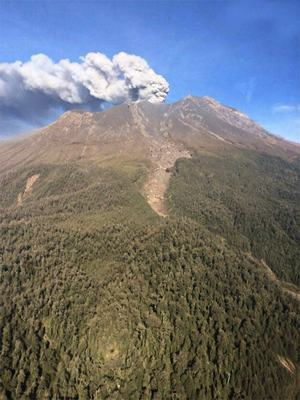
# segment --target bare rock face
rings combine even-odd
[[[30,135],[7,142],[0,146],[0,173],[24,166],[33,165],[39,163],[63,163],[73,161],[82,161],[103,160],[115,157],[122,159],[144,159],[152,161],[151,148],[156,146],[157,141],[164,143],[162,150],[171,143],[179,145],[187,150],[217,152],[234,147],[249,149],[276,155],[291,160],[300,156],[300,145],[290,143],[270,134],[245,115],[208,97],[197,97],[189,96],[178,102],[170,105],[144,102],[120,105],[103,112],[92,113],[80,111],[69,111],[64,114],[54,123]]]
[[[174,129],[174,134],[179,138],[184,140],[194,147],[203,148],[214,151],[218,148],[223,148],[227,145],[262,152],[279,156],[289,160],[299,156],[300,149],[300,145],[286,141],[271,134],[247,116],[239,111],[224,105],[209,97],[197,97],[189,96],[171,106],[168,118],[170,124]]]
[[[63,164],[71,162],[102,162],[108,160],[142,160],[150,162],[149,176],[142,193],[154,211],[161,215],[166,215],[164,197],[168,184],[171,170],[178,158],[190,158],[192,152],[217,154],[237,148],[263,152],[291,160],[300,158],[300,146],[283,140],[269,133],[241,112],[221,104],[212,98],[189,96],[178,102],[170,105],[149,103],[145,101],[117,106],[106,111],[94,113],[81,111],[68,111],[52,124],[30,135],[10,141],[0,146],[0,175],[15,169],[42,164]],[[27,195],[26,188],[24,193],[20,193],[19,205]],[[33,184],[38,177],[34,176],[28,185]]]

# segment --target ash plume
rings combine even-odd
[[[0,130],[3,129],[3,121],[13,120],[24,121],[24,123],[39,123],[44,119],[50,116],[56,110],[65,110],[76,108],[100,109],[105,104],[111,104],[115,105],[124,102],[147,100],[151,102],[163,102],[168,94],[169,86],[166,80],[151,69],[145,60],[140,57],[122,52],[115,55],[111,60],[102,53],[90,53],[80,58],[80,62],[72,62],[68,59],[63,59],[56,63],[50,58],[43,54],[33,55],[29,61],[25,62],[17,61],[13,63],[0,63],[0,117],[2,121],[2,125],[0,121]]]

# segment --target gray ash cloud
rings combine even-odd
[[[80,62],[72,62],[66,58],[56,63],[44,54],[33,55],[29,61],[25,62],[17,61],[13,63],[0,63],[0,134],[15,124],[39,124],[58,110],[66,110],[74,108],[100,109],[105,104],[119,104],[123,102],[145,100],[152,102],[164,102],[170,88],[164,77],[155,73],[149,66],[145,60],[140,57],[122,52],[117,54],[111,59],[100,53],[89,53],[85,56],[80,58]]]

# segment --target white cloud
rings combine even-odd
[[[283,113],[296,112],[300,111],[300,105],[295,105],[279,104],[275,104],[273,107],[273,112],[278,113]]]
[[[103,103],[119,104],[126,101],[147,100],[151,102],[161,102],[165,100],[169,90],[169,86],[166,80],[151,69],[145,60],[140,57],[122,52],[115,55],[111,60],[102,53],[89,53],[85,56],[80,58],[80,62],[72,62],[66,58],[56,63],[44,54],[33,55],[28,62],[0,63],[0,118],[4,119],[15,118],[26,121],[39,120],[56,109],[67,109],[78,107],[100,108]]]

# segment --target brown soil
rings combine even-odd
[[[19,193],[17,201],[18,205],[21,205],[23,201],[24,198],[28,195],[29,195],[32,190],[32,188],[35,183],[38,179],[40,175],[38,174],[34,174],[36,175],[33,175],[27,179],[26,185],[23,193]]]
[[[277,355],[277,358],[280,364],[292,374],[294,374],[296,372],[296,368],[294,364],[289,358]]]
[[[150,154],[151,152],[152,169],[150,172],[148,179],[144,187],[144,196],[149,204],[156,213],[162,216],[167,216],[167,211],[164,199],[167,188],[170,180],[171,170],[178,158],[191,158],[191,153],[170,141],[166,140],[164,141],[153,141],[151,145]]]

